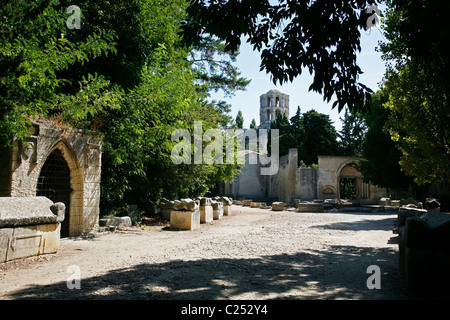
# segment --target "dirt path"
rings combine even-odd
[[[60,251],[54,255],[27,259],[0,265],[0,299],[218,299],[407,299],[398,265],[398,247],[393,229],[396,215],[387,213],[377,214],[347,213],[349,214],[280,212],[237,206],[232,206],[233,214],[194,231],[172,231],[162,226],[147,227],[143,230],[135,227],[129,230],[105,234],[90,240],[74,239],[62,239]],[[366,283],[369,276],[366,269],[371,265],[379,266],[381,273],[381,289],[368,290]],[[67,282],[74,283],[71,278],[78,270],[81,276],[80,289],[68,289]]]

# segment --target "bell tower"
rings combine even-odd
[[[276,120],[279,114],[282,114],[289,118],[289,95],[282,93],[279,90],[273,89],[264,94],[260,96],[260,126],[257,128],[264,129],[270,129],[270,123]]]

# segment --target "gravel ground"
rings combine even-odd
[[[105,232],[92,239],[66,238],[61,240],[61,247],[57,254],[32,258],[0,264],[0,299],[184,299],[203,300],[248,299],[252,300],[283,299],[407,299],[403,282],[398,265],[398,251],[397,236],[394,232],[396,213],[318,213],[280,212],[232,205],[232,214],[210,224],[202,224],[200,229],[193,231],[173,231],[166,224],[113,232]],[[370,265],[379,266],[381,273],[381,288],[369,290],[366,282],[371,275],[366,271]],[[69,289],[67,284],[76,284],[72,277],[77,273],[81,274],[80,289]]]

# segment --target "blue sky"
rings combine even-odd
[[[290,83],[275,86],[270,79],[270,75],[259,71],[260,61],[260,56],[258,52],[254,52],[248,44],[243,42],[240,50],[240,54],[235,64],[240,70],[243,77],[247,78],[252,80],[246,91],[240,91],[230,98],[225,98],[221,91],[211,94],[212,99],[223,100],[232,105],[232,116],[235,117],[238,111],[241,110],[244,118],[244,127],[248,128],[253,117],[259,126],[259,97],[271,89],[277,89],[290,96],[290,118],[294,115],[297,109],[297,105],[301,107],[302,112],[314,109],[321,113],[328,114],[334,123],[337,130],[341,130],[341,122],[339,117],[343,117],[343,110],[340,115],[336,109],[331,109],[333,100],[328,104],[325,102],[320,94],[313,92],[308,92],[308,88],[312,82],[312,78],[306,70],[302,75]],[[376,92],[385,72],[385,65],[381,58],[381,54],[375,50],[380,40],[384,41],[382,34],[379,28],[373,28],[366,32],[362,30],[361,37],[361,51],[358,56],[358,64],[364,73],[360,77],[360,82],[366,85]]]

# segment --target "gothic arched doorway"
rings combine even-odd
[[[55,202],[63,202],[66,208],[64,221],[61,224],[61,237],[69,237],[70,213],[70,199],[72,190],[70,180],[70,169],[60,150],[56,149],[47,158],[42,168],[38,179],[36,193],[37,196],[44,196]]]

